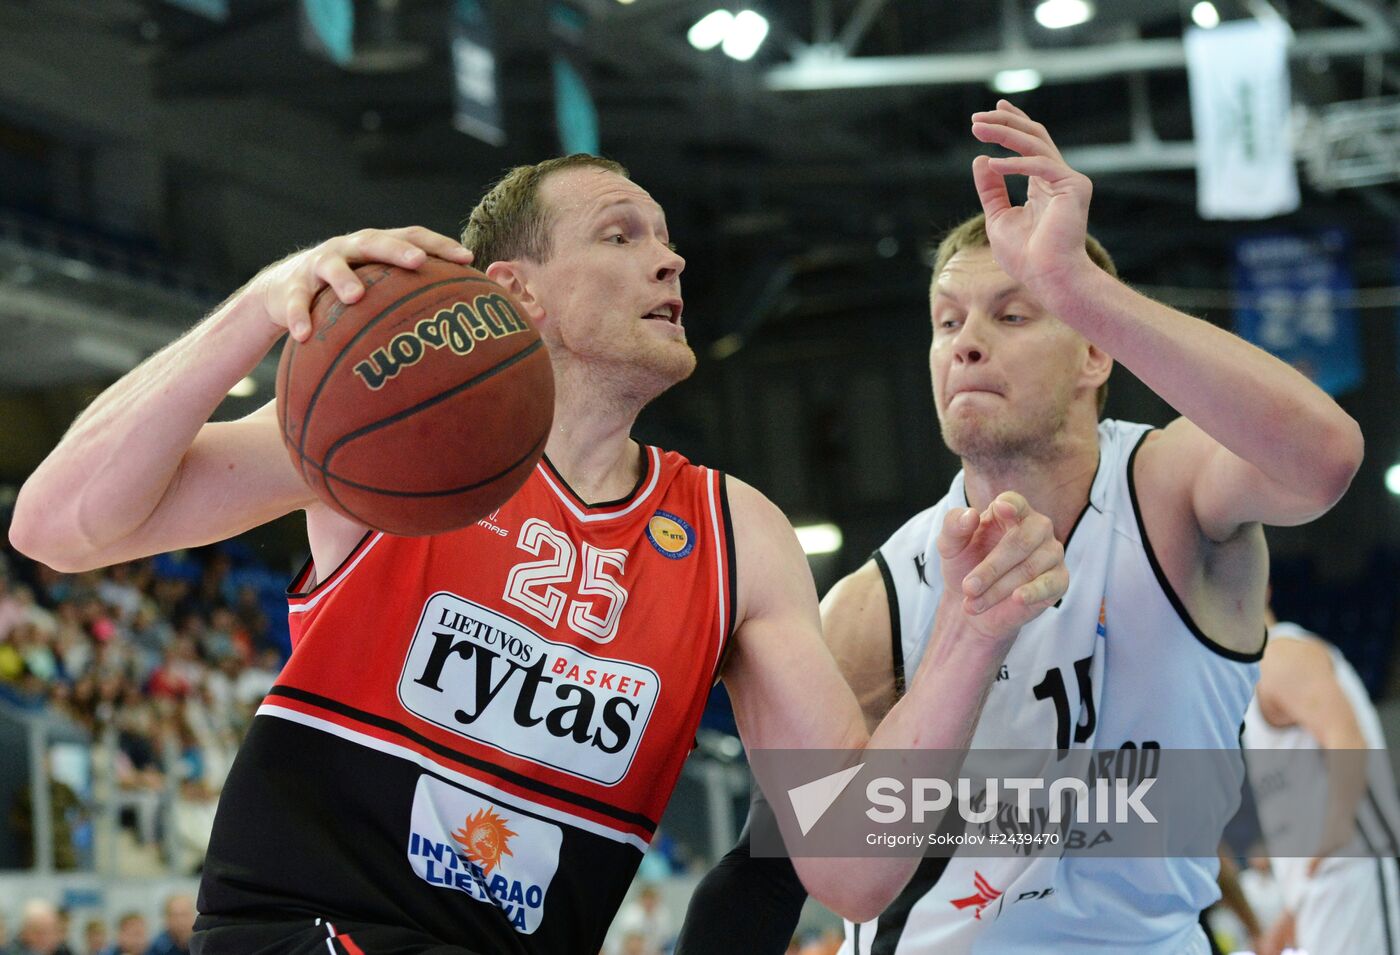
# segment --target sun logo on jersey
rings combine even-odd
[[[695,536],[692,528],[685,520],[673,514],[658,510],[649,520],[646,532],[648,538],[657,551],[669,559],[681,559],[690,554],[693,549]]]
[[[1106,637],[1107,628],[1106,625],[1106,597],[1101,597],[1101,603],[1096,631],[1096,636],[1101,637]]]
[[[452,833],[453,839],[463,846],[469,860],[479,865],[486,876],[498,865],[503,857],[513,855],[509,847],[509,839],[517,834],[506,826],[507,821],[490,809],[482,809],[466,819],[464,827]]]

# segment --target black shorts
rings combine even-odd
[[[419,931],[392,926],[324,920],[320,919],[288,922],[244,922],[216,921],[200,918],[191,943],[191,955],[480,955],[472,950],[458,945],[448,945]]]

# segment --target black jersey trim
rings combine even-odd
[[[1389,843],[1389,854],[1393,856],[1400,856],[1400,841],[1397,841],[1396,834],[1391,825],[1376,796],[1373,788],[1368,783],[1367,790],[1367,798],[1376,817],[1379,826]]]
[[[893,683],[896,702],[904,696],[906,689],[906,678],[898,597],[892,573],[881,551],[877,550],[871,555],[880,572],[885,588],[890,617],[892,665]]]
[[[1152,431],[1148,430],[1139,437],[1127,461],[1127,481],[1130,499],[1146,556],[1161,589],[1168,599],[1180,619],[1199,642],[1214,653],[1226,659],[1241,663],[1254,663],[1263,658],[1264,646],[1252,654],[1242,653],[1223,646],[1206,635],[1195,622],[1168,579],[1157,558],[1146,529],[1135,486],[1134,465],[1137,454]]]
[[[455,763],[490,774],[518,786],[645,829],[650,834],[654,834],[658,824],[643,814],[628,812],[605,803],[500,767],[489,762],[462,754],[421,734],[399,722],[361,710],[327,697],[294,687],[278,685],[269,690],[268,697],[281,696],[305,702],[351,718],[363,723],[393,732]]]
[[[1384,862],[1384,858],[1377,857],[1375,861],[1377,869],[1378,887],[1381,906],[1381,911],[1385,934],[1387,955],[1395,955],[1395,942],[1392,934],[1390,906],[1386,883]]]
[[[1097,512],[1102,513],[1093,501],[1094,489],[1102,469],[1103,457],[1103,449],[1100,443],[1098,456],[1095,470],[1085,504],[1074,521],[1064,543],[1064,549],[1067,553],[1073,540],[1074,536],[1084,517],[1091,508]]]
[[[1386,889],[1384,859],[1366,832],[1358,818],[1355,823],[1356,830],[1369,852],[1375,859],[1379,898],[1385,934],[1387,955],[1394,955],[1395,951],[1390,919],[1390,907]]]
[[[725,666],[731,654],[735,639],[735,631],[737,619],[737,592],[738,584],[736,550],[734,540],[733,524],[727,488],[727,477],[724,472],[714,471],[718,483],[721,515],[725,538],[725,554],[728,596],[727,615],[724,632],[725,645],[714,670],[712,686],[720,681]]]
[[[930,891],[934,888],[945,872],[950,859],[946,857],[925,857],[920,862],[910,881],[878,918],[875,935],[870,948],[871,955],[895,955],[912,909]]]
[[[309,590],[303,590],[306,584],[308,574],[315,574],[314,557],[309,556],[289,582],[285,590],[286,599],[303,599],[311,597],[324,588],[348,566],[364,548],[372,536],[380,532],[371,528],[365,532],[356,544],[331,573],[314,583]]]
[[[631,503],[645,486],[650,476],[651,458],[648,445],[638,443],[642,459],[642,470],[636,483],[627,494],[616,500],[594,503],[586,502],[568,483],[546,454],[542,456],[542,462],[558,482],[561,487],[578,505],[587,510],[596,510],[617,507]]]

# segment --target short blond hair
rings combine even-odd
[[[461,236],[462,244],[474,252],[476,267],[483,269],[494,262],[519,259],[543,262],[550,257],[550,212],[539,199],[540,186],[547,177],[555,173],[577,168],[595,168],[630,179],[627,169],[615,161],[585,153],[577,153],[568,156],[553,158],[535,164],[514,167],[492,186],[467,217]]]
[[[933,274],[935,281],[953,257],[961,251],[990,248],[990,242],[986,231],[985,214],[978,213],[959,224],[947,232],[939,243],[934,257]],[[1118,273],[1112,258],[1102,244],[1091,235],[1086,235],[1085,250],[1092,261],[1108,274],[1116,278]],[[1106,405],[1109,381],[1105,380],[1098,388],[1096,394],[1097,412],[1101,418]]]

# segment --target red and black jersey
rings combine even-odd
[[[206,863],[199,908],[209,923],[322,917],[406,926],[453,944],[495,952],[597,953],[676,782],[734,626],[734,554],[723,475],[646,446],[642,479],[628,498],[594,506],[580,500],[545,459],[510,502],[469,528],[421,539],[369,533],[338,569],[307,591],[310,566],[294,581],[289,595],[294,651],[260,709],[226,785]]]

